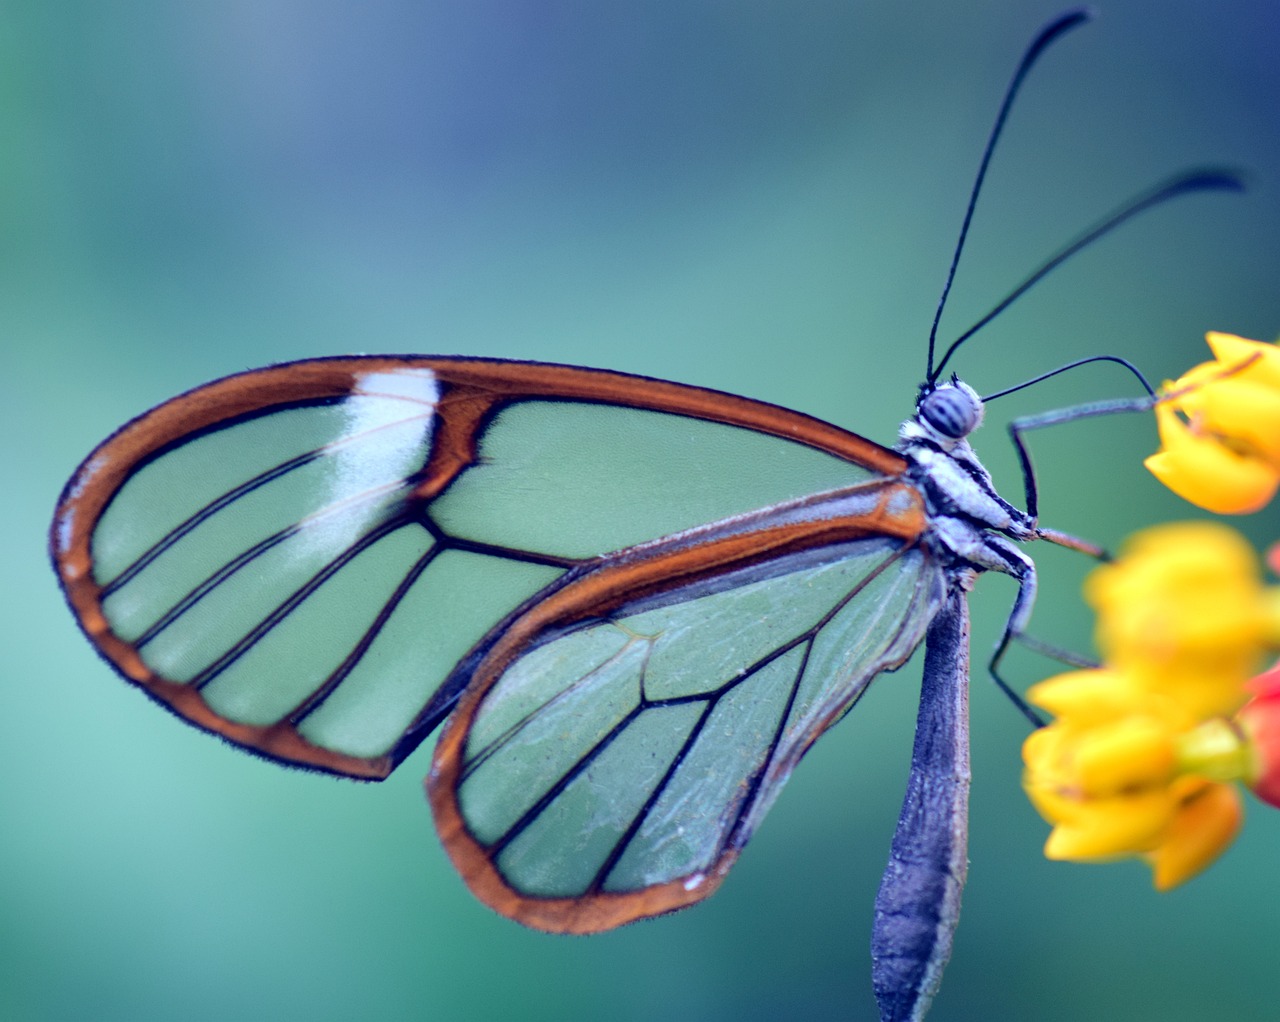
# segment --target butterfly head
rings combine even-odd
[[[927,436],[945,449],[949,449],[977,429],[983,423],[984,403],[973,388],[953,376],[949,382],[923,385],[917,403],[915,420]]]

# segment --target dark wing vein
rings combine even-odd
[[[618,721],[590,750],[574,763],[573,767],[563,775],[497,839],[488,846],[491,856],[496,857],[552,804],[576,778],[580,776],[647,708],[638,704]]]
[[[411,416],[360,432],[298,455],[265,470],[204,505],[166,533],[109,583],[103,586],[102,595],[104,599],[127,584],[167,550],[217,513],[256,490],[343,447],[360,441],[379,431],[401,427],[408,422],[429,417],[429,413]]]
[[[584,893],[589,895],[600,892],[609,874],[619,861],[680,767],[688,753],[701,738],[704,727],[716,708],[720,697],[707,698],[705,707],[663,775],[606,856]]]
[[[514,722],[503,732],[492,739],[484,749],[468,760],[460,776],[460,784],[472,775],[520,734],[525,728],[530,726],[545,712],[570,699],[600,674],[615,665],[620,658],[624,656],[630,645],[629,641],[611,655],[563,689],[545,703],[534,707],[524,716]],[[646,663],[651,650],[651,644],[645,655]],[[641,698],[639,709],[643,709],[645,705]]]
[[[348,511],[362,503],[369,502],[383,494],[406,485],[402,479],[373,489],[337,503],[299,523],[292,524],[261,540],[238,555],[187,593],[136,640],[135,647],[141,649],[222,584],[250,563],[280,544],[314,526],[328,516]],[[386,522],[401,524],[393,517]]]
[[[372,545],[405,524],[402,520],[392,519],[378,525],[351,543],[276,607],[225,653],[197,675],[191,683],[197,690],[205,686],[253,647],[325,582]]]
[[[319,708],[358,664],[397,609],[404,598],[434,559],[441,553],[443,548],[439,545],[435,545],[418,559],[386,600],[373,620],[353,646],[351,651],[314,692],[288,716],[290,720],[296,727],[310,714]]]
[[[866,574],[812,626],[753,662],[738,676],[707,692],[647,702],[643,709],[701,700],[706,700],[707,706],[661,780],[647,798],[593,880],[591,891],[600,890],[611,869],[621,858],[630,842],[660,799],[688,753],[702,737],[702,730],[714,709],[725,695],[780,658],[800,646],[805,646],[801,661],[792,679],[786,701],[769,742],[747,781],[744,794],[738,801],[732,824],[725,829],[726,837],[721,847],[740,846],[749,839],[750,833],[740,833],[744,819],[754,803],[776,755],[805,675],[816,637],[857,595],[906,552],[904,547],[895,550]]]

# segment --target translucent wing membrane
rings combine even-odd
[[[312,360],[227,378],[179,397],[129,424],[90,456],[62,494],[51,547],[69,601],[90,639],[124,675],[189,721],[272,758],[359,777],[383,777],[444,717],[466,679],[453,668],[494,626],[573,568],[620,549],[808,494],[853,486],[903,470],[897,456],[851,434],[792,412],[714,392],[586,369],[479,360],[369,357]]]
[[[865,470],[788,441],[721,424],[694,422],[683,416],[594,404],[524,401],[501,410],[484,432],[481,461],[462,475],[431,507],[432,517],[453,536],[581,560],[799,496],[846,486],[869,478]]]
[[[877,672],[899,665],[918,644],[943,592],[941,571],[911,534],[917,496],[899,485],[873,484],[831,499],[658,543],[612,563],[576,572],[496,635],[472,664],[469,688],[437,747],[429,790],[439,829],[455,864],[482,901],[527,924],[560,932],[592,932],[688,904],[712,893],[811,742],[847,711]],[[882,512],[901,516],[897,534]]]

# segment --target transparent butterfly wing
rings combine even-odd
[[[854,507],[843,532],[817,512],[775,545],[776,522],[767,519],[733,534],[656,544],[639,556],[570,576],[538,605],[514,619],[461,669],[469,675],[467,691],[439,741],[428,786],[438,829],[454,862],[475,893],[490,906],[528,925],[559,932],[592,932],[690,904],[712,893],[810,744],[850,708],[876,674],[900,665],[917,646],[943,595],[942,570],[909,535],[889,536]],[[753,560],[749,551],[760,545],[773,550],[768,561]],[[870,505],[884,496],[867,487]]]
[[[50,548],[67,597],[87,635],[120,673],[187,720],[273,759],[354,776],[383,777],[448,713],[461,688],[453,667],[497,624],[577,565],[632,545],[772,504],[901,472],[898,457],[861,438],[796,413],[707,390],[578,368],[483,360],[369,357],[310,360],[229,377],[176,398],[127,425],[89,456],[64,491],[53,525]]]

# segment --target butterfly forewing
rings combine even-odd
[[[849,485],[867,479],[866,470],[823,452],[748,429],[647,409],[579,401],[523,400],[503,407],[484,429],[480,461],[461,475],[431,507],[431,516],[451,536],[578,559],[592,557],[799,496]]]
[[[941,594],[941,572],[905,527],[901,536],[884,535],[870,513],[848,517],[844,535],[814,510],[811,536],[797,528],[786,541],[794,550],[736,568],[752,545],[770,546],[770,519],[743,531],[750,542],[736,546],[737,536],[657,544],[627,564],[606,565],[572,578],[493,639],[438,747],[430,789],[438,825],[459,870],[484,901],[523,922],[555,931],[589,932],[688,904],[711,893],[811,742],[850,707],[876,673],[901,663],[917,645]],[[868,486],[865,506],[886,497]],[[808,543],[821,533],[832,542]]]
[[[191,721],[274,758],[358,776],[384,776],[447,714],[462,684],[452,668],[498,622],[580,562],[712,520],[901,472],[901,459],[874,444],[799,414],[714,392],[585,369],[482,360],[372,357],[308,361],[234,376],[183,395],[132,422],[91,455],[66,489],[55,521],[52,547],[68,598],[92,640],[125,675]]]

